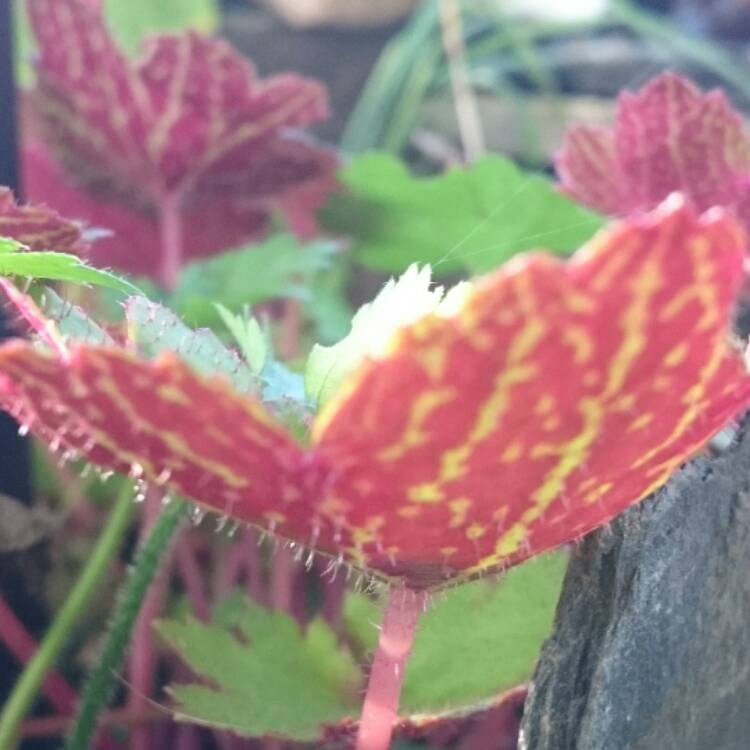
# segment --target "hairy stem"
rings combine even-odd
[[[160,279],[165,289],[172,291],[176,288],[181,268],[184,261],[184,242],[181,209],[182,196],[178,193],[170,193],[162,197],[159,208],[159,216],[161,247]]]
[[[23,719],[27,713],[50,669],[57,659],[73,627],[82,617],[108,565],[118,552],[133,515],[133,504],[130,496],[131,488],[127,484],[118,499],[92,553],[69,595],[44,638],[17,683],[0,716],[0,750],[11,750],[15,747],[16,735]]]
[[[153,644],[152,624],[162,611],[170,580],[171,560],[163,560],[150,585],[142,602],[133,631],[132,644],[128,668],[130,687],[129,706],[134,711],[142,710],[148,707],[154,690],[157,667],[157,655]],[[140,538],[145,539],[157,522],[162,509],[162,494],[150,488],[146,494],[141,523]],[[151,730],[146,726],[134,727],[131,737],[131,750],[148,750],[152,742]]]
[[[174,499],[162,512],[142,545],[129,577],[123,588],[100,659],[84,689],[80,711],[75,724],[65,745],[65,750],[88,750],[99,716],[106,707],[112,693],[117,671],[121,664],[137,617],[143,600],[163,558],[188,511],[188,505]]]
[[[424,608],[427,595],[423,592],[418,593],[403,587],[393,587],[389,594],[383,623],[369,678],[357,739],[356,750],[388,750],[398,715],[398,708],[406,663],[410,655],[418,619]]]

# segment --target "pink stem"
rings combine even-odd
[[[342,610],[346,591],[346,581],[344,576],[337,576],[334,580],[324,581],[324,596],[323,601],[322,614],[327,623],[332,627],[334,631],[339,632],[341,627]]]
[[[203,621],[208,621],[210,617],[210,606],[206,595],[202,573],[196,555],[196,548],[190,536],[186,535],[179,542],[176,549],[176,559],[178,571],[188,596],[193,606],[196,616]]]
[[[184,252],[181,207],[182,196],[178,193],[167,193],[160,199],[160,215],[161,253],[160,278],[165,289],[172,291],[176,288],[184,258]]]
[[[33,638],[8,604],[0,594],[0,639],[14,656],[23,664],[30,660],[36,652],[37,644]],[[59,672],[51,670],[43,683],[44,692],[50,702],[59,713],[68,716],[74,713],[78,697],[75,691],[62,676]]]
[[[128,706],[132,711],[147,710],[150,706],[155,684],[155,675],[157,664],[157,656],[154,649],[152,630],[153,621],[158,617],[167,594],[172,568],[171,556],[168,552],[167,558],[151,584],[140,611],[133,633],[133,642],[129,664],[130,696]],[[145,504],[141,527],[142,539],[156,520],[161,510],[161,494],[150,489],[146,494]],[[134,728],[130,746],[131,750],[150,750],[153,746],[150,728],[146,726],[138,726]]]
[[[64,362],[69,361],[70,355],[54,324],[47,320],[30,297],[18,291],[12,283],[6,279],[0,277],[0,286],[19,314],[24,318],[31,328],[57,355]]]
[[[244,563],[244,552],[241,548],[242,537],[237,542],[221,550],[220,557],[213,577],[212,588],[213,601],[218,601],[224,598],[237,586],[238,580],[241,576]]]
[[[418,620],[425,606],[427,594],[399,586],[391,589],[388,599],[378,645],[370,673],[356,744],[356,750],[388,750],[393,730],[398,718],[398,709],[406,662],[410,654]]]
[[[247,592],[252,599],[261,605],[265,602],[265,597],[262,565],[260,551],[258,544],[258,532],[250,528],[245,535],[244,539],[240,542],[244,547],[246,586]]]
[[[290,612],[292,608],[294,588],[294,579],[296,568],[293,552],[285,547],[281,547],[273,553],[270,580],[270,608],[284,612]]]
[[[200,740],[195,727],[189,726],[179,726],[176,731],[176,738],[174,741],[174,750],[200,750],[201,745]]]

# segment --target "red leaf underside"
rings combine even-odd
[[[53,250],[62,252],[80,249],[81,233],[78,225],[64,219],[55,211],[44,206],[22,206],[17,204],[10,189],[0,186],[0,236],[13,238],[34,251]]]
[[[651,210],[674,191],[684,192],[701,211],[716,205],[738,208],[750,174],[750,145],[740,115],[732,109],[724,94],[718,90],[703,95],[689,80],[667,72],[654,79],[636,93],[625,92],[619,97],[615,123],[611,129],[581,125],[570,128],[556,163],[563,189],[581,202],[606,213],[624,215],[637,210]],[[743,211],[741,216],[747,225],[750,215]]]
[[[148,363],[115,348],[78,347],[66,365],[24,343],[14,342],[0,349],[5,405],[42,436],[83,452],[94,462],[124,471],[135,465],[147,480],[157,479],[211,507],[376,571],[405,578],[411,587],[434,587],[449,579],[506,567],[589,532],[656,489],[721,427],[750,404],[750,380],[729,340],[730,313],[742,276],[744,237],[734,221],[716,212],[698,219],[688,206],[671,203],[650,216],[613,225],[566,264],[541,254],[526,256],[483,280],[454,319],[428,316],[400,333],[387,355],[360,368],[318,418],[309,451],[299,448],[259,405],[219,381],[205,381],[172,356]]]
[[[23,149],[21,162],[25,190],[31,200],[52,205],[64,215],[106,232],[91,247],[86,255],[94,265],[121,269],[136,275],[158,277],[162,242],[155,213],[147,207],[145,211],[121,201],[111,200],[73,185],[45,148],[40,143],[31,143]],[[245,242],[262,237],[268,224],[268,211],[257,203],[212,196],[183,211],[184,260],[190,260],[208,256],[226,249],[240,246]]]
[[[120,51],[105,26],[101,8],[85,0],[28,0],[29,14],[39,47],[37,105],[44,121],[46,135],[64,164],[83,181],[111,182],[148,191],[154,197],[167,193],[186,193],[198,189],[202,179],[218,179],[261,154],[267,141],[279,135],[280,128],[305,126],[327,115],[326,93],[320,84],[287,74],[260,82],[251,64],[222,40],[193,33],[152,37],[139,60],[133,63]]]
[[[289,74],[259,80],[251,63],[222,40],[191,32],[153,37],[144,47],[142,56],[133,63],[118,47],[107,30],[99,4],[83,0],[28,0],[29,15],[39,48],[37,85],[33,92],[27,126],[51,148],[56,164],[35,145],[24,156],[30,196],[115,233],[97,247],[96,260],[128,271],[158,276],[163,250],[157,225],[167,203],[181,211],[187,247],[181,257],[197,257],[239,246],[257,236],[265,228],[270,210],[277,207],[305,237],[317,230],[314,211],[336,187],[334,176],[338,163],[334,153],[305,140],[295,130],[328,116],[326,91],[320,83]]]

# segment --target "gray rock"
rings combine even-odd
[[[737,439],[719,456],[699,458],[687,466],[656,496],[631,509],[608,528],[586,538],[572,557],[557,614],[554,631],[543,650],[527,703],[519,746],[524,750],[740,750],[750,749],[750,428],[746,422]]]

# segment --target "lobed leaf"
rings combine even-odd
[[[126,303],[125,312],[129,338],[137,345],[140,352],[151,359],[165,352],[172,352],[178,355],[196,371],[207,376],[220,373],[225,376],[239,393],[252,393],[257,390],[258,382],[254,373],[238,356],[234,351],[223,344],[212,330],[205,328],[196,331],[189,327],[172,311],[160,304],[154,303],[143,297],[130,297]]]
[[[540,247],[559,253],[570,253],[590,237],[602,225],[599,217],[556,192],[552,184],[540,176],[524,174],[509,160],[499,156],[485,156],[470,167],[451,170],[437,177],[413,177],[400,161],[390,155],[371,153],[353,160],[340,174],[340,179],[350,193],[334,198],[323,220],[330,229],[354,236],[356,257],[366,266],[389,272],[401,272],[412,263],[431,264],[439,275],[467,267],[472,273],[482,273],[493,269],[516,253]]]
[[[262,372],[268,360],[270,343],[266,334],[257,321],[249,312],[246,307],[241,314],[237,316],[221,304],[216,302],[215,308],[222,321],[233,337],[246,361],[254,373],[258,375]]]
[[[334,242],[322,240],[303,246],[290,234],[278,234],[259,244],[223,254],[217,257],[188,264],[183,270],[173,300],[175,307],[192,325],[215,325],[219,319],[214,303],[219,302],[231,311],[237,311],[244,305],[253,305],[280,297],[304,298],[306,283],[315,275],[331,265],[337,246]]]
[[[411,656],[407,668],[400,706],[403,714],[432,714],[468,712],[492,700],[503,692],[531,678],[543,641],[549,634],[565,571],[567,556],[563,553],[553,553],[527,562],[507,572],[500,581],[486,580],[473,582],[447,590],[436,595],[420,621]],[[350,594],[345,601],[344,615],[349,632],[369,649],[376,646],[382,611],[369,599],[362,594]]]
[[[732,109],[723,92],[715,91],[704,94],[687,79],[671,73],[665,73],[653,79],[637,92],[623,92],[619,98],[614,128],[607,128],[576,125],[567,132],[563,147],[555,162],[563,190],[586,205],[609,214],[625,215],[634,211],[651,210],[674,191],[681,191],[702,211],[716,205],[736,208],[745,225],[749,225],[750,217],[745,206],[750,178],[750,144],[740,114]]]
[[[401,329],[381,354],[364,360],[315,419],[309,449],[303,449],[253,397],[240,394],[223,379],[205,379],[172,354],[147,361],[113,347],[73,346],[68,357],[56,358],[19,340],[0,347],[0,398],[5,408],[49,441],[123,472],[131,469],[216,509],[361,566],[404,579],[413,588],[428,588],[510,566],[590,532],[653,491],[727,423],[750,405],[750,378],[729,336],[733,304],[743,280],[744,234],[734,220],[718,210],[699,217],[688,205],[674,199],[652,214],[616,224],[598,236],[566,264],[544,254],[527,255],[480,281],[453,315],[430,314]]]
[[[70,183],[57,182],[65,200],[103,226],[118,230],[130,215],[143,236],[139,246],[151,261],[135,258],[118,242],[109,243],[123,258],[108,257],[106,261],[133,271],[156,273],[163,250],[153,233],[166,205],[176,204],[186,221],[199,228],[205,214],[214,228],[213,234],[202,231],[190,241],[201,255],[241,243],[264,229],[270,208],[277,206],[296,223],[311,223],[314,209],[335,186],[336,156],[292,132],[327,116],[326,92],[322,84],[290,74],[259,80],[251,63],[222,40],[191,31],[150,37],[136,60],[129,59],[109,33],[100,5],[86,0],[27,0],[27,8],[38,46],[37,83],[33,93],[35,129],[40,130],[66,174],[91,194],[78,196]],[[55,182],[36,178],[31,195],[54,203]],[[127,230],[121,235],[130,242],[132,236]]]
[[[336,634],[320,619],[313,620],[303,632],[290,615],[261,608],[243,596],[235,596],[224,604],[211,624],[205,624],[191,617],[184,621],[162,621],[157,624],[158,632],[181,656],[197,675],[210,681],[210,686],[195,684],[175,684],[169,689],[178,704],[177,719],[228,729],[252,737],[277,736],[299,741],[314,741],[322,735],[324,725],[334,723],[357,711],[361,673],[347,651],[337,643]]]
[[[115,340],[79,307],[64,300],[52,289],[47,287],[42,294],[40,304],[41,311],[54,322],[61,335],[67,339],[95,345],[115,345]]]
[[[743,279],[744,235],[732,219],[714,212],[698,218],[688,206],[673,201],[651,215],[611,226],[566,264],[542,254],[526,256],[483,279],[455,316],[430,315],[403,329],[382,357],[364,363],[319,414],[312,435],[320,461],[339,469],[329,489],[343,534],[344,553],[361,564],[405,577],[414,585],[433,586],[446,577],[474,575],[512,564],[589,532],[656,489],[721,427],[750,404],[750,379],[727,338],[734,300]]]

